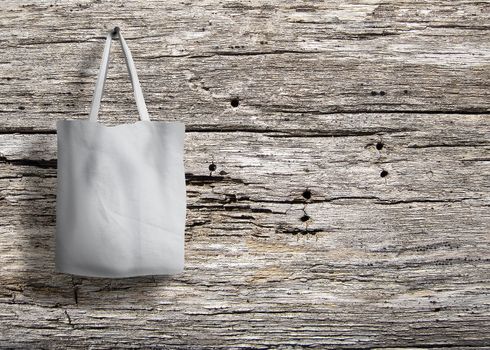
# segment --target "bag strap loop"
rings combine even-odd
[[[119,27],[116,27],[107,35],[101,63],[92,99],[91,108],[89,116],[89,121],[96,121],[98,118],[98,114],[103,93],[105,82],[107,77],[107,73],[109,61],[110,50],[113,37],[118,36],[122,47],[126,63],[131,80],[132,86],[140,120],[144,120],[148,121],[150,120],[137,74],[133,59],[130,51],[124,38],[120,32]]]

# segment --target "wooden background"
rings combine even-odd
[[[489,255],[490,195],[490,1],[379,1],[375,0],[273,1],[18,1],[8,0],[0,4],[0,346],[4,348],[119,348],[124,347],[265,349],[270,348],[484,348],[490,345]],[[81,278],[54,272],[54,246],[56,187],[56,119],[87,118],[107,31],[119,25],[133,54],[152,120],[181,120],[187,125],[185,161],[188,199],[185,272],[179,275],[116,279]],[[112,47],[111,61],[99,119],[108,125],[131,122],[138,118],[121,48],[117,40]]]

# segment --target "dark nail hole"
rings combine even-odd
[[[384,170],[382,170],[380,174],[381,177],[383,178],[387,176],[388,175],[388,171]]]
[[[235,194],[231,194],[227,195],[228,197],[228,201],[231,202],[236,202],[237,200],[237,198]]]
[[[216,170],[217,166],[213,163],[212,162],[209,166],[209,170],[213,172],[214,171]]]
[[[434,308],[433,310],[434,312],[438,312],[441,311],[441,308]]]
[[[377,94],[377,92],[375,91],[371,91],[371,95],[374,96],[378,95]]]
[[[18,109],[23,110],[26,108],[23,106],[19,106]]]
[[[238,107],[239,103],[239,102],[238,98],[233,98],[231,101],[232,108],[233,107]]]
[[[408,94],[408,90],[405,89],[404,92],[404,94]]]
[[[305,199],[310,199],[311,197],[311,191],[307,189],[307,190],[304,191],[302,195]]]
[[[305,222],[309,220],[310,218],[309,216],[305,214],[306,215],[304,215],[299,219],[303,222]]]
[[[385,92],[384,91],[380,91],[380,95],[383,96],[385,95]]]
[[[383,148],[384,144],[380,142],[376,143],[376,148],[377,150],[381,150]]]

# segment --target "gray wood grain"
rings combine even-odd
[[[0,6],[0,270],[0,348],[236,348],[317,348],[488,348],[490,328],[489,280],[490,176],[490,1],[314,1],[270,2],[112,1],[91,0],[87,1],[3,1]],[[180,120],[186,123],[185,161],[188,199],[185,273],[175,276],[152,276],[124,279],[83,278],[54,272],[54,243],[56,188],[56,120],[87,118],[106,31],[120,25],[133,55],[152,120]],[[119,43],[115,41],[99,120],[108,125],[136,122],[137,112]]]

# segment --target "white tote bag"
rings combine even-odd
[[[184,164],[183,160],[185,128],[184,123],[169,121],[150,121],[131,53],[121,33],[117,29],[107,35],[102,61],[93,96],[89,118],[82,120],[58,120],[56,124],[57,130],[57,188],[56,211],[56,271],[75,275],[101,277],[126,277],[146,275],[168,275],[182,272],[184,267],[184,238],[186,214],[186,197]],[[118,34],[131,80],[140,120],[132,123],[107,126],[97,121],[108,66],[112,37]]]

